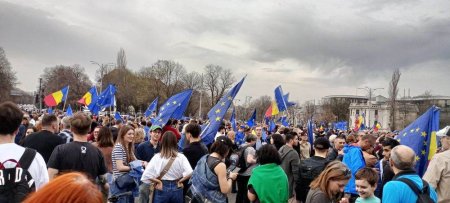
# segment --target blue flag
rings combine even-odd
[[[186,110],[190,100],[190,94],[189,97],[187,97],[180,103],[178,108],[175,111],[172,116],[173,119],[177,119],[178,120],[183,119],[184,115],[183,117],[185,110]]]
[[[256,110],[255,108],[252,115],[247,122],[247,125],[251,128],[256,125]]]
[[[280,116],[280,121],[283,126],[288,127],[289,127],[289,125],[288,120],[286,116],[282,116],[281,118]]]
[[[179,113],[179,108],[183,108],[185,104],[183,103],[185,102],[189,102],[189,98],[191,97],[192,93],[192,89],[188,89],[170,97],[165,102],[160,108],[158,116],[155,119],[153,125],[165,126],[169,119],[173,118],[174,113],[178,111]],[[184,114],[184,109],[183,112]]]
[[[283,96],[283,97],[286,103],[287,107],[295,106],[297,104],[294,102],[290,102],[289,99],[289,93],[288,93]]]
[[[439,122],[440,110],[436,106],[432,106],[431,108],[403,130],[395,137],[400,143],[400,144],[408,146],[414,150],[416,154],[416,158],[415,158],[417,162],[415,168],[418,174],[422,177],[426,169],[429,162],[436,152],[437,148],[437,142],[436,133],[439,129]]]
[[[95,115],[97,115],[100,110],[107,107],[112,106],[114,105],[116,89],[114,86],[110,84],[97,98],[93,98],[92,103],[95,103],[91,106],[90,104],[88,107],[91,112]]]
[[[235,109],[234,107],[230,118],[231,125],[234,132],[237,132],[236,120],[235,117]]]
[[[123,121],[123,120],[119,112],[115,112],[114,118],[116,119],[114,120],[119,120]]]
[[[228,91],[228,93],[224,95],[212,109],[208,112],[209,124],[203,129],[202,130],[201,137],[203,142],[207,145],[213,142],[216,134],[228,109],[232,103],[233,100],[239,91],[245,79],[245,78],[246,77],[242,78],[240,82],[235,85],[232,89]]]
[[[314,137],[313,131],[314,129],[312,120],[308,120],[307,126],[307,130],[308,140],[311,145],[311,149],[313,147]]]
[[[149,106],[145,112],[145,117],[149,117],[153,112],[156,112],[158,102],[158,98],[157,96]]]
[[[49,114],[53,114],[53,109],[50,107],[48,107],[47,112]]]
[[[66,116],[72,116],[73,114],[72,109],[70,105],[70,103],[66,111]]]
[[[287,110],[287,105],[285,100],[283,96],[283,92],[281,86],[282,85],[278,86],[275,90],[275,98],[277,105],[279,111],[281,112]]]
[[[274,132],[276,127],[276,125],[274,121],[273,120],[272,118],[269,122],[269,127],[268,131],[270,132]]]

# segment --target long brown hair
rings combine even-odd
[[[316,178],[311,182],[310,187],[312,189],[319,189],[326,194],[331,199],[335,199],[335,198],[329,188],[330,181],[335,181],[346,180],[350,179],[351,175],[351,172],[346,165],[339,161],[331,161],[326,167],[317,178]]]
[[[102,127],[98,127],[96,128],[100,128],[98,135],[97,140],[98,147],[113,147],[114,145],[112,133],[109,127],[104,126]]]
[[[134,152],[134,142],[131,142],[127,144],[124,139],[124,137],[130,129],[134,131],[134,128],[132,126],[126,125],[122,127],[121,127],[119,131],[116,143],[118,143],[122,145],[125,149],[127,157],[127,161],[128,163],[134,160],[135,159]]]
[[[173,132],[169,131],[167,131],[163,134],[162,139],[161,152],[161,157],[164,158],[168,159],[172,157],[176,157],[178,152],[177,149],[178,148],[177,144],[177,140],[176,136]]]

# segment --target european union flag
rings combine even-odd
[[[119,120],[123,121],[123,120],[119,112],[115,112],[114,118],[116,119],[114,120]]]
[[[415,168],[418,174],[422,177],[426,169],[429,160],[433,157],[436,152],[437,148],[437,142],[436,133],[439,129],[439,121],[440,111],[438,107],[432,106],[431,108],[403,130],[395,137],[400,143],[400,144],[408,146],[414,150],[416,154],[416,166]]]
[[[190,100],[190,96],[188,97],[187,97],[181,102],[179,106],[175,111],[172,116],[173,119],[175,119],[179,120],[183,118],[185,116],[183,116],[186,109],[188,105]]]
[[[296,105],[296,103],[294,102],[290,102],[289,99],[289,93],[288,93],[283,96],[283,97],[286,103],[287,107],[290,107]]]
[[[237,129],[235,115],[235,110],[234,107],[230,118],[231,125],[234,132],[237,132]]]
[[[277,105],[278,109],[280,112],[283,111],[287,110],[287,105],[285,100],[283,96],[283,92],[281,86],[282,85],[278,86],[275,90],[275,98]]]
[[[270,119],[269,123],[269,127],[268,131],[270,132],[274,132],[276,127],[276,125],[274,121],[272,120],[274,119]]]
[[[247,125],[251,128],[256,125],[256,110],[255,108],[252,115],[247,122]]]
[[[201,137],[203,142],[207,145],[213,142],[218,129],[222,123],[222,121],[225,115],[233,100],[239,91],[245,79],[245,78],[246,77],[242,78],[240,82],[235,85],[228,93],[224,95],[212,109],[208,112],[209,124],[203,129],[202,130]]]
[[[72,107],[71,109],[70,103],[66,111],[66,116],[72,116],[73,114]]]
[[[192,94],[192,89],[189,89],[172,96],[168,99],[166,101],[160,108],[158,116],[155,119],[153,125],[165,126],[169,119],[173,118],[173,115],[177,112],[182,111],[178,109],[184,107],[183,112],[183,114],[186,106],[187,106],[186,102],[188,103],[190,98]]]
[[[158,102],[158,98],[157,96],[154,100],[149,106],[145,112],[145,117],[149,117],[153,112],[156,112]]]
[[[290,127],[289,126],[288,120],[286,116],[283,116],[279,118],[278,122],[281,122],[282,125],[286,127]]]
[[[113,84],[109,84],[107,88],[97,97],[96,98],[92,98],[92,105],[89,105],[88,107],[91,112],[95,115],[97,115],[100,110],[107,107],[114,105],[115,101],[115,97],[116,89]]]

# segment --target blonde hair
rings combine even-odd
[[[141,143],[144,139],[145,134],[144,129],[140,128],[135,128],[134,144],[135,143]]]
[[[345,164],[339,161],[331,161],[326,167],[317,178],[316,178],[311,182],[310,187],[312,189],[319,189],[326,194],[330,199],[334,199],[333,195],[329,188],[330,181],[350,180],[351,176],[351,172]]]

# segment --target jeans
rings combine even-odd
[[[155,189],[154,197],[153,202],[156,203],[180,203],[184,202],[183,192],[183,188],[179,188],[177,185],[178,180],[172,181],[162,180],[163,185],[163,189],[162,191]]]
[[[134,203],[134,199],[133,195],[129,195],[121,196],[124,192],[128,192],[125,190],[121,190],[117,187],[115,183],[113,182],[110,186],[110,191],[111,195],[110,197],[115,195],[119,195],[118,199],[117,199],[116,203]]]
[[[141,203],[149,203],[149,197],[150,189],[149,191],[150,185],[151,184],[143,183],[139,186],[139,195],[138,202]]]

